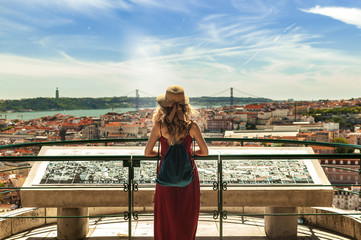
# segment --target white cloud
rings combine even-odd
[[[131,0],[132,4],[138,5],[142,7],[152,8],[169,10],[171,11],[180,12],[191,13],[192,11],[190,6],[201,6],[205,5],[203,4],[199,1],[194,1],[174,0]]]
[[[54,7],[60,9],[65,9],[72,10],[80,12],[85,12],[97,10],[107,10],[115,8],[129,9],[131,7],[130,4],[125,1],[121,0],[114,1],[112,0],[90,0],[92,1],[86,0],[54,0],[50,1],[46,0],[33,0],[29,3],[35,6],[41,6],[49,8],[53,8]]]
[[[52,1],[44,0],[32,0],[30,1],[14,0],[9,2],[4,1],[0,3],[0,13],[10,19],[17,19],[17,21],[24,21],[24,24],[32,24],[35,26],[44,26],[49,27],[72,23],[75,18],[81,14],[93,18],[115,18],[115,11],[120,9],[127,11],[131,9],[132,5],[123,0],[119,0],[115,1],[111,0],[50,0]]]
[[[301,11],[308,13],[318,14],[330,17],[337,20],[341,21],[347,24],[355,25],[356,27],[361,28],[361,9],[357,8],[334,7],[322,7],[318,5],[314,6],[316,7],[306,10],[308,9],[301,9]]]
[[[260,96],[268,97],[276,99],[286,99],[292,97],[296,99],[310,99],[314,96],[330,98],[337,98],[342,92],[347,96],[356,95],[359,80],[361,60],[356,56],[349,56],[331,49],[320,49],[313,47],[310,41],[318,37],[288,31],[276,42],[268,41],[276,36],[273,31],[261,31],[244,36],[244,42],[249,42],[248,38],[252,39],[252,44],[246,44],[239,46],[202,48],[192,44],[195,38],[164,39],[150,38],[133,45],[135,49],[143,50],[131,60],[115,62],[85,61],[77,59],[64,52],[60,52],[61,59],[37,59],[5,54],[0,55],[0,75],[3,79],[10,76],[13,78],[18,77],[29,80],[29,86],[43,85],[47,81],[55,76],[63,81],[71,79],[74,86],[74,97],[78,88],[86,92],[92,91],[83,87],[85,80],[89,86],[102,82],[102,91],[98,93],[111,92],[115,96],[114,89],[120,89],[125,92],[138,88],[155,95],[160,94],[160,89],[164,89],[171,84],[179,84],[185,87],[190,96],[196,96],[213,94],[212,89],[222,90],[231,87]],[[340,87],[340,79],[348,79]],[[317,79],[317,84],[312,84],[311,79]]]
[[[29,32],[34,30],[34,28],[30,26],[24,24],[18,23],[9,19],[8,19],[1,17],[0,18],[0,33],[3,32],[10,32],[14,31],[14,29],[19,32]]]
[[[193,96],[210,95],[230,87],[261,96],[277,99],[295,98],[300,99],[339,97],[341,93],[347,96],[359,94],[358,84],[361,73],[359,67],[361,63],[359,56],[350,56],[330,48],[323,44],[323,48],[318,48],[316,42],[321,38],[317,35],[312,35],[303,31],[301,22],[290,22],[279,25],[272,19],[265,17],[269,12],[266,5],[261,5],[263,13],[254,18],[236,14],[219,14],[204,16],[196,23],[198,27],[180,37],[175,37],[171,33],[154,36],[150,31],[138,29],[126,30],[129,39],[116,45],[106,44],[111,41],[99,35],[84,34],[69,35],[60,32],[30,38],[31,42],[39,44],[42,50],[57,54],[56,58],[29,58],[12,54],[0,54],[0,79],[9,79],[8,86],[24,86],[24,89],[38,88],[47,85],[60,86],[57,82],[67,82],[69,89],[67,96],[97,96],[107,94],[118,95],[137,88],[155,95],[162,93],[169,84],[179,84],[185,87],[188,95]],[[65,0],[63,8],[87,14],[95,14],[98,10],[103,13],[112,11],[116,1],[77,1]],[[187,12],[186,2],[178,1],[172,7],[170,1],[145,0],[135,1],[130,1],[123,8],[140,7],[159,8]],[[121,56],[117,60],[100,61],[101,55],[110,53]],[[45,6],[61,7],[59,1],[33,0],[40,2]],[[0,95],[5,97],[8,91],[0,89]],[[85,60],[88,53],[96,60]],[[16,92],[18,97],[24,97],[20,92]],[[340,85],[340,79],[348,79]],[[79,90],[86,94],[78,94]],[[84,29],[87,33],[88,25]],[[56,85],[52,82],[56,78]]]
[[[217,63],[209,62],[205,62],[207,63],[202,63],[204,64],[211,67],[215,69],[219,69],[221,71],[229,73],[234,73],[235,71],[236,70],[232,67],[226,64]]]

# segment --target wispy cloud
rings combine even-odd
[[[15,21],[13,21],[7,18],[1,17],[0,18],[0,33],[3,32],[13,32],[15,28],[17,32],[18,31],[26,32],[33,31],[34,29],[34,28],[28,25],[19,23]]]
[[[50,1],[44,0],[33,0],[29,1],[29,5],[37,8],[46,8],[50,9],[52,8],[60,10],[67,11],[71,10],[83,13],[89,13],[97,10],[100,11],[112,10],[117,9],[127,9],[131,8],[131,4],[124,0],[119,0],[115,1],[109,0],[94,0],[90,1],[86,0],[54,0]],[[21,1],[27,5],[28,5],[25,1]]]
[[[190,10],[187,5],[190,3],[188,1],[176,0],[132,0],[132,3],[143,7],[163,9],[174,11],[183,12],[190,12]]]
[[[275,7],[276,7],[274,2],[258,0],[251,1],[245,0],[231,0],[232,5],[237,9],[241,11],[242,11],[255,14],[258,16],[263,16],[273,10],[271,9]]]
[[[246,65],[251,61],[258,55],[259,51],[255,51],[257,52],[245,62],[244,65]]]
[[[67,96],[87,95],[92,96],[116,95],[138,88],[155,95],[170,84],[180,84],[185,87],[190,96],[207,95],[231,87],[260,96],[282,99],[293,98],[310,99],[312,95],[321,97],[340,96],[340,91],[354,96],[359,93],[358,85],[361,61],[359,55],[350,55],[334,47],[332,38],[322,36],[322,31],[313,32],[296,15],[289,19],[280,16],[287,13],[283,5],[286,1],[239,0],[211,5],[208,1],[158,0],[96,0],[92,1],[54,0],[28,0],[18,8],[8,8],[4,2],[0,3],[4,8],[0,7],[0,32],[7,40],[0,39],[0,46],[14,49],[20,45],[27,51],[0,51],[0,80],[9,82],[8,86],[21,86],[25,89],[23,94],[16,92],[19,97],[27,96],[32,93],[26,90],[33,86],[68,87]],[[302,11],[306,12],[345,19],[348,12],[337,14],[320,6]],[[349,24],[357,25],[355,15],[350,14]],[[8,96],[8,90],[0,89],[0,96]],[[299,8],[287,4],[287,10],[293,9],[299,13]],[[179,32],[173,23],[183,24]],[[168,19],[170,24],[158,25]],[[16,38],[11,37],[16,34],[23,34]],[[348,79],[340,85],[340,79]],[[204,8],[200,8],[198,4],[205,4]],[[221,8],[222,4],[228,4],[226,8]],[[14,0],[18,4],[24,1]],[[11,31],[7,26],[14,27]]]
[[[334,7],[322,7],[318,5],[314,7],[309,9],[301,9],[302,12],[317,14],[327,16],[332,18],[343,22],[347,24],[355,25],[356,27],[361,28],[361,9],[357,8]]]

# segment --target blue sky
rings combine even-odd
[[[141,96],[156,96],[164,92],[167,86],[175,84],[182,85],[189,96],[212,96],[233,86],[237,97],[250,96],[242,93],[279,100],[292,98],[297,100],[342,99],[361,97],[361,0],[274,0],[80,0],[0,0],[0,99],[14,99],[40,97],[53,97],[57,86],[62,97],[94,97],[135,95],[135,89],[141,89]]]

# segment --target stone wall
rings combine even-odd
[[[361,239],[361,220],[358,215],[353,216],[337,215],[304,215],[305,224],[329,230],[354,239]],[[44,225],[56,223],[57,219],[53,218],[0,218],[0,239],[2,239],[29,229],[36,228]],[[25,216],[27,217],[32,216],[36,217],[47,216],[56,216],[57,212],[57,208],[21,208],[3,215],[10,216],[19,216],[17,217]],[[93,207],[89,209],[89,215],[118,214],[128,210],[128,208],[122,207]],[[311,214],[322,213],[320,214],[335,213],[341,214],[346,212],[339,209],[333,208],[299,208],[299,213]],[[263,207],[229,207],[224,209],[231,212],[264,214],[265,208]],[[146,208],[140,207],[135,209],[136,211],[143,212],[152,212],[153,208]],[[211,214],[215,208],[207,207],[209,208],[202,208],[202,212]]]
[[[307,215],[303,216],[306,225],[309,225],[330,230],[331,231],[336,232],[342,235],[350,237],[353,239],[361,239],[361,222],[360,215],[340,215],[343,213],[350,213],[350,211],[345,211],[340,209],[334,208],[299,208],[299,213],[314,214],[327,214],[325,215]],[[337,213],[337,216],[332,214]]]

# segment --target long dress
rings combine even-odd
[[[194,168],[193,173],[194,178],[192,182],[185,187],[172,187],[156,184],[154,203],[154,240],[194,240],[195,238],[197,227],[200,208],[200,187],[198,173],[192,154],[191,145],[192,147],[192,137],[188,134],[184,140],[183,143]],[[161,149],[161,159],[159,169],[162,163],[163,158],[167,151],[169,146],[167,139],[162,136],[160,137]]]

